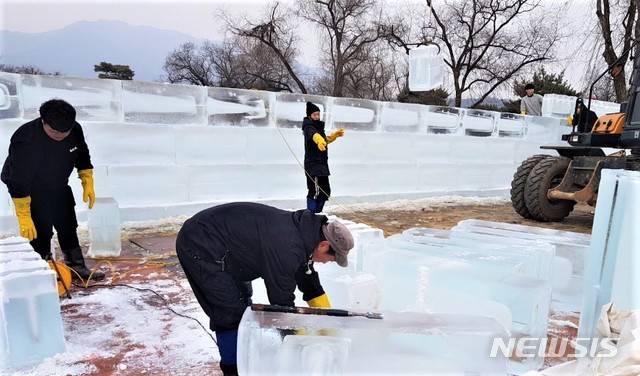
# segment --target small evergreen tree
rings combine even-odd
[[[108,79],[129,80],[133,80],[134,72],[128,65],[118,65],[105,62],[102,62],[98,65],[94,65],[94,72],[102,72],[104,73],[99,73],[98,77],[101,79]]]
[[[404,103],[410,103],[430,105],[434,105],[447,106],[447,99],[449,96],[448,92],[440,88],[435,89],[427,91],[414,92],[410,91],[408,87],[404,87],[397,97],[398,101]]]
[[[535,84],[535,92],[541,95],[550,94],[556,94],[572,96],[578,96],[579,92],[575,91],[564,79],[564,71],[557,74],[547,73],[544,67],[542,67],[536,72],[535,72],[530,80],[522,80],[516,79],[514,85],[514,93],[519,97],[523,97],[526,93],[524,88],[526,84],[531,83]]]

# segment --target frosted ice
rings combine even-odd
[[[640,237],[636,229],[639,218],[635,210],[628,210],[639,205],[640,173],[633,171],[602,169],[595,213],[591,246],[588,257],[585,278],[585,293],[579,325],[578,337],[592,338],[600,312],[604,305],[612,300],[618,309],[631,310],[640,309],[640,279],[632,266],[638,264]]]
[[[494,338],[507,338],[508,332],[492,318],[468,315],[445,315],[407,312],[403,313],[385,312],[383,321],[358,317],[340,317],[262,312],[255,312],[248,308],[240,324],[238,342],[238,372],[243,375],[274,374],[295,374],[302,367],[312,366],[317,375],[334,374],[424,374],[427,369],[437,374],[482,375],[504,375],[506,371],[506,359],[500,355],[494,359],[488,356]],[[291,364],[291,358],[302,359],[310,364]]]
[[[89,234],[91,243],[88,251],[88,255],[93,256],[105,256],[116,257],[120,255],[121,249],[121,238],[120,234],[121,230],[120,222],[119,207],[117,201],[111,197],[97,197],[95,201],[93,208],[89,210],[88,221]]]
[[[555,283],[554,296],[554,309],[579,311],[582,303],[584,286],[584,274],[586,259],[590,244],[590,235],[572,232],[521,225],[478,220],[463,220],[453,227],[452,231],[487,234],[503,238],[507,244],[517,239],[528,241],[544,241],[556,246],[556,254],[557,260],[553,265],[559,269],[554,275],[554,279],[559,277],[569,269],[567,262],[571,263],[571,269],[572,273],[570,282],[558,279]]]

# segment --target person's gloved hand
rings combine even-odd
[[[521,115],[526,115],[526,111],[525,110],[521,110]]]
[[[308,301],[307,302],[308,306],[314,308],[331,308],[331,305],[328,297],[326,293],[319,296]]]
[[[95,201],[95,196],[93,174],[93,169],[86,169],[78,171],[78,176],[81,182],[83,189],[83,202],[89,202],[88,206],[90,210],[93,206]]]
[[[567,125],[572,126],[573,124],[573,119],[571,115],[569,115],[566,120],[567,124]]]
[[[19,223],[20,236],[27,238],[31,241],[36,238],[37,238],[37,234],[35,226],[31,216],[30,206],[31,200],[31,196],[20,198],[12,198],[15,208],[16,215]]]
[[[326,146],[327,144],[325,140],[319,133],[315,133],[313,136],[313,141],[316,142],[317,145],[319,150],[321,151],[325,151],[326,150]]]
[[[331,133],[327,138],[328,143],[332,143],[333,142],[339,137],[343,137],[345,132],[343,127]]]

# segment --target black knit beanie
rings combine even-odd
[[[308,118],[312,113],[321,111],[320,110],[320,108],[311,102],[307,102],[306,105],[306,114]]]

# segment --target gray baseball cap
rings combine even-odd
[[[342,267],[348,267],[348,259],[347,257],[349,252],[354,246],[354,240],[352,235],[348,229],[341,223],[337,221],[330,221],[322,226],[322,231],[325,237],[329,242],[331,247],[336,253],[336,262]]]

